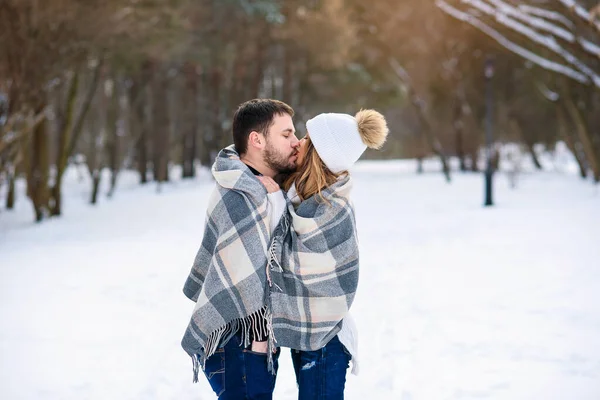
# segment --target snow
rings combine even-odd
[[[501,400],[562,399],[595,400],[600,398],[600,245],[600,195],[596,186],[577,178],[572,157],[560,146],[554,158],[541,155],[546,171],[533,173],[525,157],[517,188],[512,191],[504,173],[495,175],[495,207],[483,209],[483,175],[453,173],[453,184],[446,184],[435,160],[425,162],[425,173],[417,176],[415,161],[362,161],[356,167],[354,193],[361,249],[361,274],[358,294],[352,310],[360,332],[361,375],[348,375],[346,399],[485,399]],[[97,208],[87,205],[91,183],[85,173],[81,181],[72,167],[65,177],[65,216],[34,225],[30,204],[25,200],[23,182],[19,180],[16,210],[0,212],[0,399],[214,399],[206,380],[191,384],[191,362],[179,344],[194,305],[180,292],[202,236],[205,209],[212,182],[206,169],[193,181],[172,180],[158,194],[153,184],[141,188],[134,173],[123,172],[114,198],[108,201],[103,193]],[[295,382],[288,351],[283,353],[274,399],[296,399]]]

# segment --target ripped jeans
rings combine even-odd
[[[291,350],[292,359],[299,391],[298,400],[342,400],[344,397],[344,392],[346,377],[346,373],[351,357],[345,348],[336,335],[326,346],[319,350],[315,351],[305,351]]]

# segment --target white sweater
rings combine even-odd
[[[355,375],[359,373],[358,350],[358,331],[355,323],[350,313],[348,313],[342,322],[342,328],[338,334],[338,338],[350,354],[352,358],[352,368],[351,372]],[[270,223],[271,234],[273,233],[285,211],[286,202],[282,191],[267,194],[269,202],[268,211],[271,216],[271,225]],[[292,185],[287,194],[294,205],[298,205],[300,201],[294,185]]]

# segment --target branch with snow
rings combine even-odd
[[[600,23],[597,19],[597,17],[588,11],[581,5],[574,0],[558,0],[559,2],[575,15],[581,19],[588,24],[590,24],[600,34]]]
[[[549,101],[554,102],[558,101],[560,99],[560,95],[557,92],[553,91],[545,85],[545,84],[538,80],[536,80],[535,83],[538,90],[543,96],[545,98]]]
[[[539,16],[547,16],[551,19],[565,23],[570,29],[574,29],[575,25],[568,18],[557,13],[539,8],[522,5],[515,7],[501,0],[487,0],[498,8],[496,11],[512,17],[532,27],[549,33],[570,43],[577,44],[585,51],[600,59],[600,52],[589,46],[584,45],[584,42],[590,42],[574,33],[561,27],[547,21],[542,18],[531,17],[525,10],[529,10],[534,9]],[[471,3],[468,1],[462,1],[466,3]]]
[[[537,7],[526,5],[519,5],[518,8],[522,11],[528,14],[540,17],[559,22],[569,28],[574,28],[574,24],[567,18],[563,15],[557,12],[552,11]]]
[[[457,19],[467,23],[478,29],[493,39],[508,50],[537,65],[544,69],[556,72],[584,84],[590,84],[590,78],[584,74],[568,66],[547,59],[513,42],[497,31],[475,17],[452,6],[444,0],[436,0],[436,6],[449,15]],[[600,82],[597,81],[598,87],[600,87]]]
[[[588,66],[562,47],[553,36],[541,34],[530,27],[510,17],[515,15],[520,19],[526,21],[533,26],[543,26],[545,30],[549,30],[555,34],[560,33],[565,40],[574,41],[575,39],[574,35],[569,33],[570,38],[566,38],[562,28],[556,30],[552,28],[559,28],[552,24],[545,25],[541,23],[539,18],[532,18],[526,16],[520,11],[501,0],[487,0],[499,8],[495,8],[480,0],[462,0],[462,2],[468,4],[482,12],[494,18],[497,22],[537,43],[557,54],[567,61],[570,64],[589,77],[596,86],[600,89],[600,77]]]
[[[595,54],[599,59],[600,57],[600,46],[597,45],[587,40],[582,38],[578,38],[579,43],[581,44],[584,49],[592,54]]]
[[[518,8],[511,5],[502,0],[462,0],[461,3],[471,6],[478,14],[464,12],[452,6],[443,0],[439,0],[435,3],[441,10],[455,18],[468,23],[483,32],[514,53],[546,69],[554,71],[586,84],[592,83],[595,87],[600,88],[600,76],[584,62],[561,46],[556,39],[555,36],[572,43],[577,43],[584,51],[598,57],[600,53],[600,48],[595,44],[572,33],[557,25],[544,20],[527,14],[524,9],[542,15],[551,15],[554,20],[569,21],[564,17],[560,18],[559,14],[538,8]],[[482,14],[487,15],[503,26],[523,36],[532,42],[538,44],[563,58],[570,65],[564,65],[547,59],[515,43],[479,19]],[[551,33],[548,35],[537,32],[535,28]]]
[[[532,27],[548,32],[571,43],[575,42],[575,35],[569,31],[543,19],[544,18],[533,17],[519,9],[501,0],[487,0],[492,4],[496,6],[497,10],[501,13],[521,21]]]

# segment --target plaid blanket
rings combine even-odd
[[[219,153],[212,170],[217,186],[210,197],[203,239],[183,289],[185,295],[196,303],[192,316],[181,343],[185,351],[193,358],[194,382],[197,382],[199,367],[205,365],[206,359],[212,355],[219,346],[223,346],[235,333],[241,330],[244,345],[249,345],[251,333],[258,329],[270,328],[271,315],[268,308],[267,257],[271,236],[269,231],[270,217],[267,211],[267,191],[240,159],[234,147],[230,146]],[[262,332],[262,336],[267,336],[270,332]],[[269,364],[272,369],[272,360],[269,356]]]
[[[297,209],[288,201],[288,214],[284,215],[273,235],[269,256],[270,303],[273,315],[273,330],[277,345],[298,350],[317,350],[326,345],[341,329],[342,320],[348,312],[353,301],[358,283],[359,257],[354,210],[349,198],[352,182],[350,176],[345,176],[323,191],[326,203],[314,196],[302,202]]]

